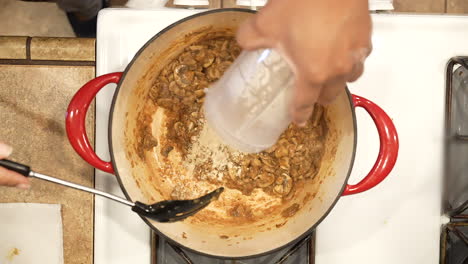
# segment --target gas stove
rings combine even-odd
[[[441,264],[468,264],[468,150],[468,57],[454,57],[449,62],[447,67],[446,102],[446,134],[445,153],[444,194],[443,198],[444,214],[450,221],[443,225],[441,235]]]
[[[183,249],[161,237],[154,234],[152,241],[152,264],[217,264],[315,264],[315,235],[313,232],[311,235],[306,237],[290,247],[283,249],[271,254],[264,256],[247,259],[237,260],[224,260],[200,255]]]
[[[357,195],[342,197],[327,217],[318,227],[313,236],[279,252],[252,260],[225,260],[209,259],[174,245],[162,237],[154,235],[141,219],[118,204],[95,197],[95,233],[94,264],[150,263],[154,264],[191,263],[300,263],[333,264],[337,263],[382,264],[400,263],[405,264],[423,263],[428,264],[460,258],[462,262],[441,262],[446,263],[466,263],[466,256],[457,256],[452,252],[466,245],[466,215],[458,209],[467,200],[461,184],[453,183],[462,190],[452,196],[442,195],[442,181],[444,174],[444,148],[444,134],[444,99],[447,63],[454,55],[468,55],[468,17],[451,16],[374,14],[373,52],[366,63],[366,72],[358,82],[349,85],[351,92],[369,98],[379,105],[392,117],[400,137],[400,153],[396,166],[388,178],[373,190]],[[124,70],[140,47],[155,34],[174,22],[201,10],[161,9],[151,10],[107,9],[99,13],[97,40],[97,75]],[[379,143],[376,130],[370,118],[362,110],[357,110],[358,142],[356,159],[349,183],[355,183],[364,177],[375,161]],[[108,141],[107,136],[109,110],[114,90],[112,86],[100,91],[96,99],[96,152],[103,159],[109,159]],[[96,170],[96,188],[123,196],[115,176]],[[468,121],[465,125],[451,125],[460,133],[451,136],[462,146],[468,131]],[[454,144],[453,148],[458,150],[451,155],[461,156],[464,150]],[[464,169],[461,158],[457,168]],[[456,63],[453,72],[459,69],[460,63]],[[453,91],[458,91],[455,78]],[[456,104],[465,105],[464,98]],[[441,201],[443,197],[446,201],[443,209]]]

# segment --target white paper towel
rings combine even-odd
[[[0,204],[0,264],[30,264],[34,263],[63,264],[63,238],[62,229],[61,206],[57,204],[12,203]]]

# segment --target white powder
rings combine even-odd
[[[231,157],[236,159],[240,157],[241,153],[224,144],[213,129],[204,121],[202,130],[190,149],[186,159],[186,167],[192,172],[196,165],[200,165],[212,161],[212,169],[201,175],[202,179],[208,178],[222,181],[225,175],[224,175],[223,171],[227,171],[227,169],[232,168],[236,166],[231,159]]]

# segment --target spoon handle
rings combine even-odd
[[[15,162],[5,159],[0,159],[0,166],[12,171],[16,172],[22,175],[27,177],[31,175],[30,174],[31,170],[29,166],[25,165]]]
[[[101,196],[118,202],[132,207],[136,205],[132,202],[120,197],[101,191],[81,185],[70,182],[39,173],[32,171],[29,166],[8,160],[4,159],[0,159],[0,166],[10,170],[14,171],[23,175],[27,177],[32,177],[37,178],[72,188]]]

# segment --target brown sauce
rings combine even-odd
[[[186,159],[191,147],[198,138],[205,123],[202,106],[205,94],[205,89],[213,82],[219,79],[224,72],[240,53],[241,50],[233,36],[218,36],[204,39],[185,48],[179,56],[167,64],[154,81],[149,94],[150,103],[165,110],[166,120],[164,125],[168,134],[158,142],[151,134],[151,116],[142,117],[143,123],[138,127],[140,137],[137,143],[137,155],[144,160],[144,153],[156,146],[160,147],[160,157],[167,158],[171,151],[175,150],[181,153],[182,159]],[[320,105],[316,105],[312,116],[303,128],[291,124],[274,146],[267,150],[257,154],[245,154],[229,157],[230,165],[216,169],[216,174],[222,173],[224,177],[207,178],[206,175],[214,171],[211,160],[197,165],[194,170],[195,178],[201,181],[206,181],[229,188],[238,190],[245,195],[251,195],[255,189],[261,189],[268,194],[279,197],[286,201],[292,198],[296,189],[295,184],[304,184],[304,181],[310,181],[317,175],[324,152],[324,143],[328,132],[324,116],[325,108]],[[241,203],[225,210],[231,218],[242,218],[248,221],[253,219],[252,210]],[[284,217],[289,217],[295,214],[300,208],[299,204],[294,204],[281,212]],[[177,199],[186,199],[178,192],[174,192],[170,198]]]

